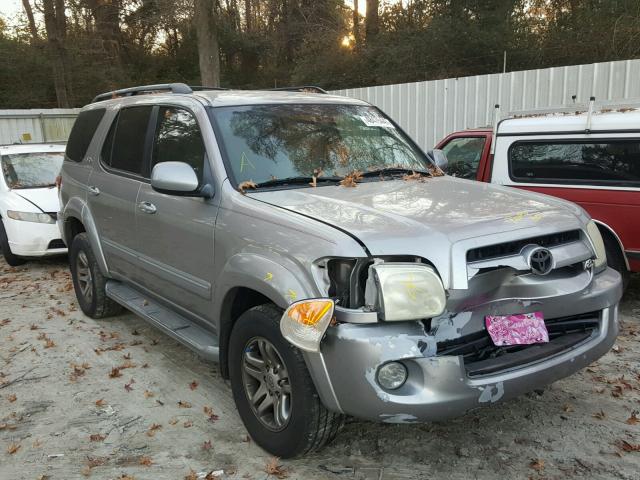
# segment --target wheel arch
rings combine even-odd
[[[96,225],[90,210],[86,203],[81,199],[77,197],[73,197],[67,203],[64,208],[62,216],[63,223],[62,228],[63,239],[70,249],[74,237],[79,233],[86,233],[102,274],[109,277],[109,271],[103,251]]]
[[[630,269],[629,262],[625,252],[624,246],[620,238],[613,228],[604,222],[599,220],[593,219],[600,231],[603,236],[607,236],[612,239],[614,243],[618,246],[618,248],[627,270],[628,272]]]

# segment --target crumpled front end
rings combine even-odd
[[[535,244],[544,246],[555,255],[553,268],[544,274],[535,274],[527,262],[530,242],[504,244],[497,249],[466,250],[466,289],[449,289],[445,312],[438,316],[427,320],[395,322],[377,320],[368,324],[371,314],[337,310],[338,324],[328,328],[319,353],[307,353],[307,362],[321,397],[328,408],[362,418],[395,423],[441,420],[534,390],[567,376],[588,365],[606,353],[614,343],[618,332],[617,308],[622,292],[620,275],[611,268],[594,266],[593,251],[587,237],[581,231],[577,237],[537,238]],[[484,325],[487,315],[513,315],[541,311],[549,336],[549,342],[529,345],[495,346]],[[405,367],[408,376],[400,388],[392,389],[383,388],[378,377],[379,369],[390,362],[398,362]]]

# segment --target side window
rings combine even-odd
[[[67,159],[77,162],[81,162],[86,154],[88,148],[97,128],[105,113],[106,109],[91,109],[80,113],[74,123],[67,143],[65,155]]]
[[[596,140],[583,141],[579,140],[565,141],[524,141],[514,143],[509,149],[509,166],[511,178],[516,181],[532,183],[570,183],[601,186],[623,186],[640,187],[640,140],[614,140],[610,141]]]
[[[442,148],[448,160],[447,174],[461,178],[472,179],[476,179],[477,171],[485,144],[485,137],[459,137],[451,140]]]
[[[110,127],[101,149],[100,160],[101,158],[102,163],[110,167],[111,165],[111,159],[113,147],[115,132],[117,126],[119,115],[116,115]]]
[[[202,135],[195,117],[188,111],[181,108],[164,106],[159,108],[158,117],[152,155],[152,167],[158,163],[169,161],[179,161],[191,165],[200,180],[202,179],[205,151]]]
[[[144,177],[148,177],[148,169],[144,160],[146,137],[152,106],[138,106],[134,107],[128,107],[121,110],[118,115],[117,122],[114,122],[115,133],[110,161],[104,162],[112,168]],[[107,138],[103,148],[108,144],[109,138]]]

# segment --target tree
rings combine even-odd
[[[212,0],[195,0],[195,21],[196,27],[200,73],[202,85],[217,87],[220,85],[220,65],[219,50],[217,33],[217,14]]]
[[[63,108],[67,108],[71,105],[68,91],[66,66],[67,58],[65,49],[66,29],[66,23],[65,6],[63,0],[43,0],[43,7],[48,46],[51,54],[51,58],[55,91],[58,107]]]
[[[28,21],[29,25],[29,29],[33,40],[35,41],[39,40],[38,33],[32,8],[29,0],[22,0],[23,7],[27,16]]]
[[[379,32],[379,0],[366,0],[365,32],[367,41],[373,40]]]

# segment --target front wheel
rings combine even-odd
[[[244,424],[255,442],[271,454],[284,458],[294,457],[319,449],[334,438],[343,424],[343,416],[327,410],[321,402],[300,351],[288,343],[280,334],[279,323],[283,311],[272,305],[263,305],[252,308],[240,316],[233,328],[229,345],[229,370],[234,400]]]
[[[0,248],[7,264],[13,267],[20,266],[27,261],[13,254],[11,251],[7,235],[1,220],[0,222]]]

